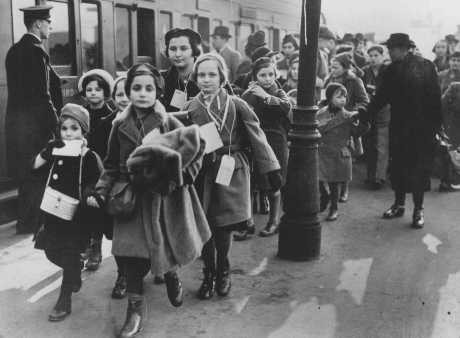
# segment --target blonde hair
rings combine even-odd
[[[216,62],[220,78],[220,82],[221,86],[225,85],[228,81],[228,69],[225,61],[222,56],[216,53],[207,53],[199,56],[195,62],[191,75],[191,79],[195,82],[197,82],[198,68],[200,64],[206,61],[214,61]]]

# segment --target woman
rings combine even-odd
[[[358,76],[354,74],[352,69],[354,65],[351,54],[347,53],[337,54],[332,60],[331,65],[331,73],[325,82],[325,88],[331,83],[338,83],[344,85],[348,93],[347,102],[345,108],[348,111],[365,111],[369,101],[369,99],[362,80]],[[339,202],[346,202],[348,199],[348,181],[341,186]],[[361,146],[361,140],[357,138],[353,138],[355,148]]]
[[[206,155],[200,175],[197,181],[197,185],[205,213],[212,232],[212,237],[205,245],[202,252],[202,256],[204,263],[204,278],[198,293],[199,299],[210,299],[214,294],[214,290],[221,296],[227,296],[231,287],[229,253],[232,239],[231,231],[244,227],[251,216],[250,195],[250,172],[246,149],[250,150],[259,172],[266,175],[274,192],[281,187],[280,167],[273,151],[269,145],[255,114],[243,100],[228,94],[224,87],[227,80],[227,71],[225,62],[219,54],[206,54],[199,57],[195,63],[192,79],[197,82],[201,92],[184,106],[184,110],[190,111],[190,118],[195,124],[213,126],[220,137],[223,146]]]
[[[195,60],[200,54],[201,36],[196,32],[190,29],[184,29],[174,28],[166,33],[165,38],[166,48],[165,52],[171,63],[170,69],[162,73],[165,81],[165,87],[164,94],[161,101],[168,112],[180,111],[185,102],[199,93],[199,89],[194,81],[190,81],[190,75],[192,71]]]
[[[435,65],[438,72],[438,73],[449,68],[449,59],[448,44],[446,40],[439,40],[435,45],[432,50],[435,55],[435,60],[434,58],[433,62]]]
[[[200,167],[199,156],[187,172],[179,173],[181,182],[173,192],[169,191],[170,182],[164,173],[173,172],[173,167],[162,170],[161,174],[149,168],[138,168],[139,158],[147,158],[152,155],[145,147],[139,152],[141,142],[145,143],[146,136],[152,138],[152,135],[166,135],[183,125],[166,111],[157,98],[163,93],[163,79],[160,74],[153,66],[146,64],[134,65],[128,72],[125,86],[125,90],[132,104],[115,119],[109,140],[109,149],[104,164],[104,172],[97,185],[97,192],[106,203],[109,211],[116,206],[117,196],[136,197],[127,199],[132,203],[123,203],[121,208],[111,211],[114,215],[114,223],[112,253],[126,266],[128,305],[126,320],[121,332],[120,337],[131,337],[141,330],[143,299],[143,280],[150,270],[155,275],[164,274],[168,297],[173,306],[181,306],[183,296],[182,286],[176,271],[178,267],[187,264],[199,255],[203,244],[209,239],[210,233],[204,214],[191,184]],[[157,180],[155,184],[142,178],[142,173]],[[164,162],[152,160],[151,163],[160,165]]]

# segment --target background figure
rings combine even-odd
[[[439,81],[441,89],[441,93],[445,92],[452,82],[460,82],[460,50],[452,54],[449,59],[449,68],[439,73]]]
[[[254,51],[258,48],[266,45],[265,35],[265,31],[256,31],[256,32],[248,36],[247,42],[244,49],[245,53],[245,57],[241,62],[237,70],[237,75],[240,76],[247,73],[251,71],[252,57]]]
[[[458,45],[459,41],[456,36],[452,34],[449,34],[445,36],[445,40],[447,41],[448,47],[448,56],[452,55],[455,51],[458,51]]]
[[[21,9],[24,13],[24,22],[28,32],[15,44],[8,51],[5,63],[7,76],[8,100],[5,125],[7,149],[7,159],[9,176],[15,178],[19,184],[18,211],[17,233],[29,233],[37,230],[39,223],[39,203],[44,190],[43,181],[39,174],[31,175],[30,170],[31,162],[34,157],[53,135],[57,126],[57,112],[62,106],[62,96],[59,77],[52,68],[49,62],[49,57],[41,45],[43,40],[48,38],[51,24],[50,13],[51,5],[41,5]]]
[[[289,65],[291,61],[291,59],[294,55],[299,49],[298,42],[292,34],[288,34],[283,37],[282,43],[282,54],[284,57],[282,60],[277,62],[276,66],[279,72],[281,77],[285,80],[287,79],[287,74],[289,69]]]
[[[241,56],[239,52],[231,48],[228,43],[229,39],[232,37],[229,33],[229,28],[225,26],[217,26],[214,30],[212,37],[212,44],[216,51],[218,53],[222,56],[226,63],[229,72],[228,77],[228,81],[232,84],[237,77],[237,71],[241,61]]]
[[[449,68],[449,53],[448,44],[446,40],[439,40],[435,45],[432,50],[435,55],[435,60],[434,58],[433,62],[435,65],[438,72],[444,71],[445,70]]]

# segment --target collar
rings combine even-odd
[[[228,44],[226,44],[217,52],[220,54],[222,54],[223,51],[227,49],[228,49]]]
[[[30,32],[26,32],[26,34],[28,34],[34,37],[35,37],[36,41],[37,39],[39,43],[42,43],[42,41],[39,36],[38,36],[35,34]]]

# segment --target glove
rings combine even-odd
[[[48,142],[46,146],[40,153],[40,155],[44,160],[49,161],[51,160],[52,156],[52,152],[54,148],[61,148],[65,146],[65,143],[60,139],[53,139]]]
[[[267,174],[268,180],[272,191],[279,191],[282,186],[282,179],[281,172],[280,170],[276,170],[268,173]]]

